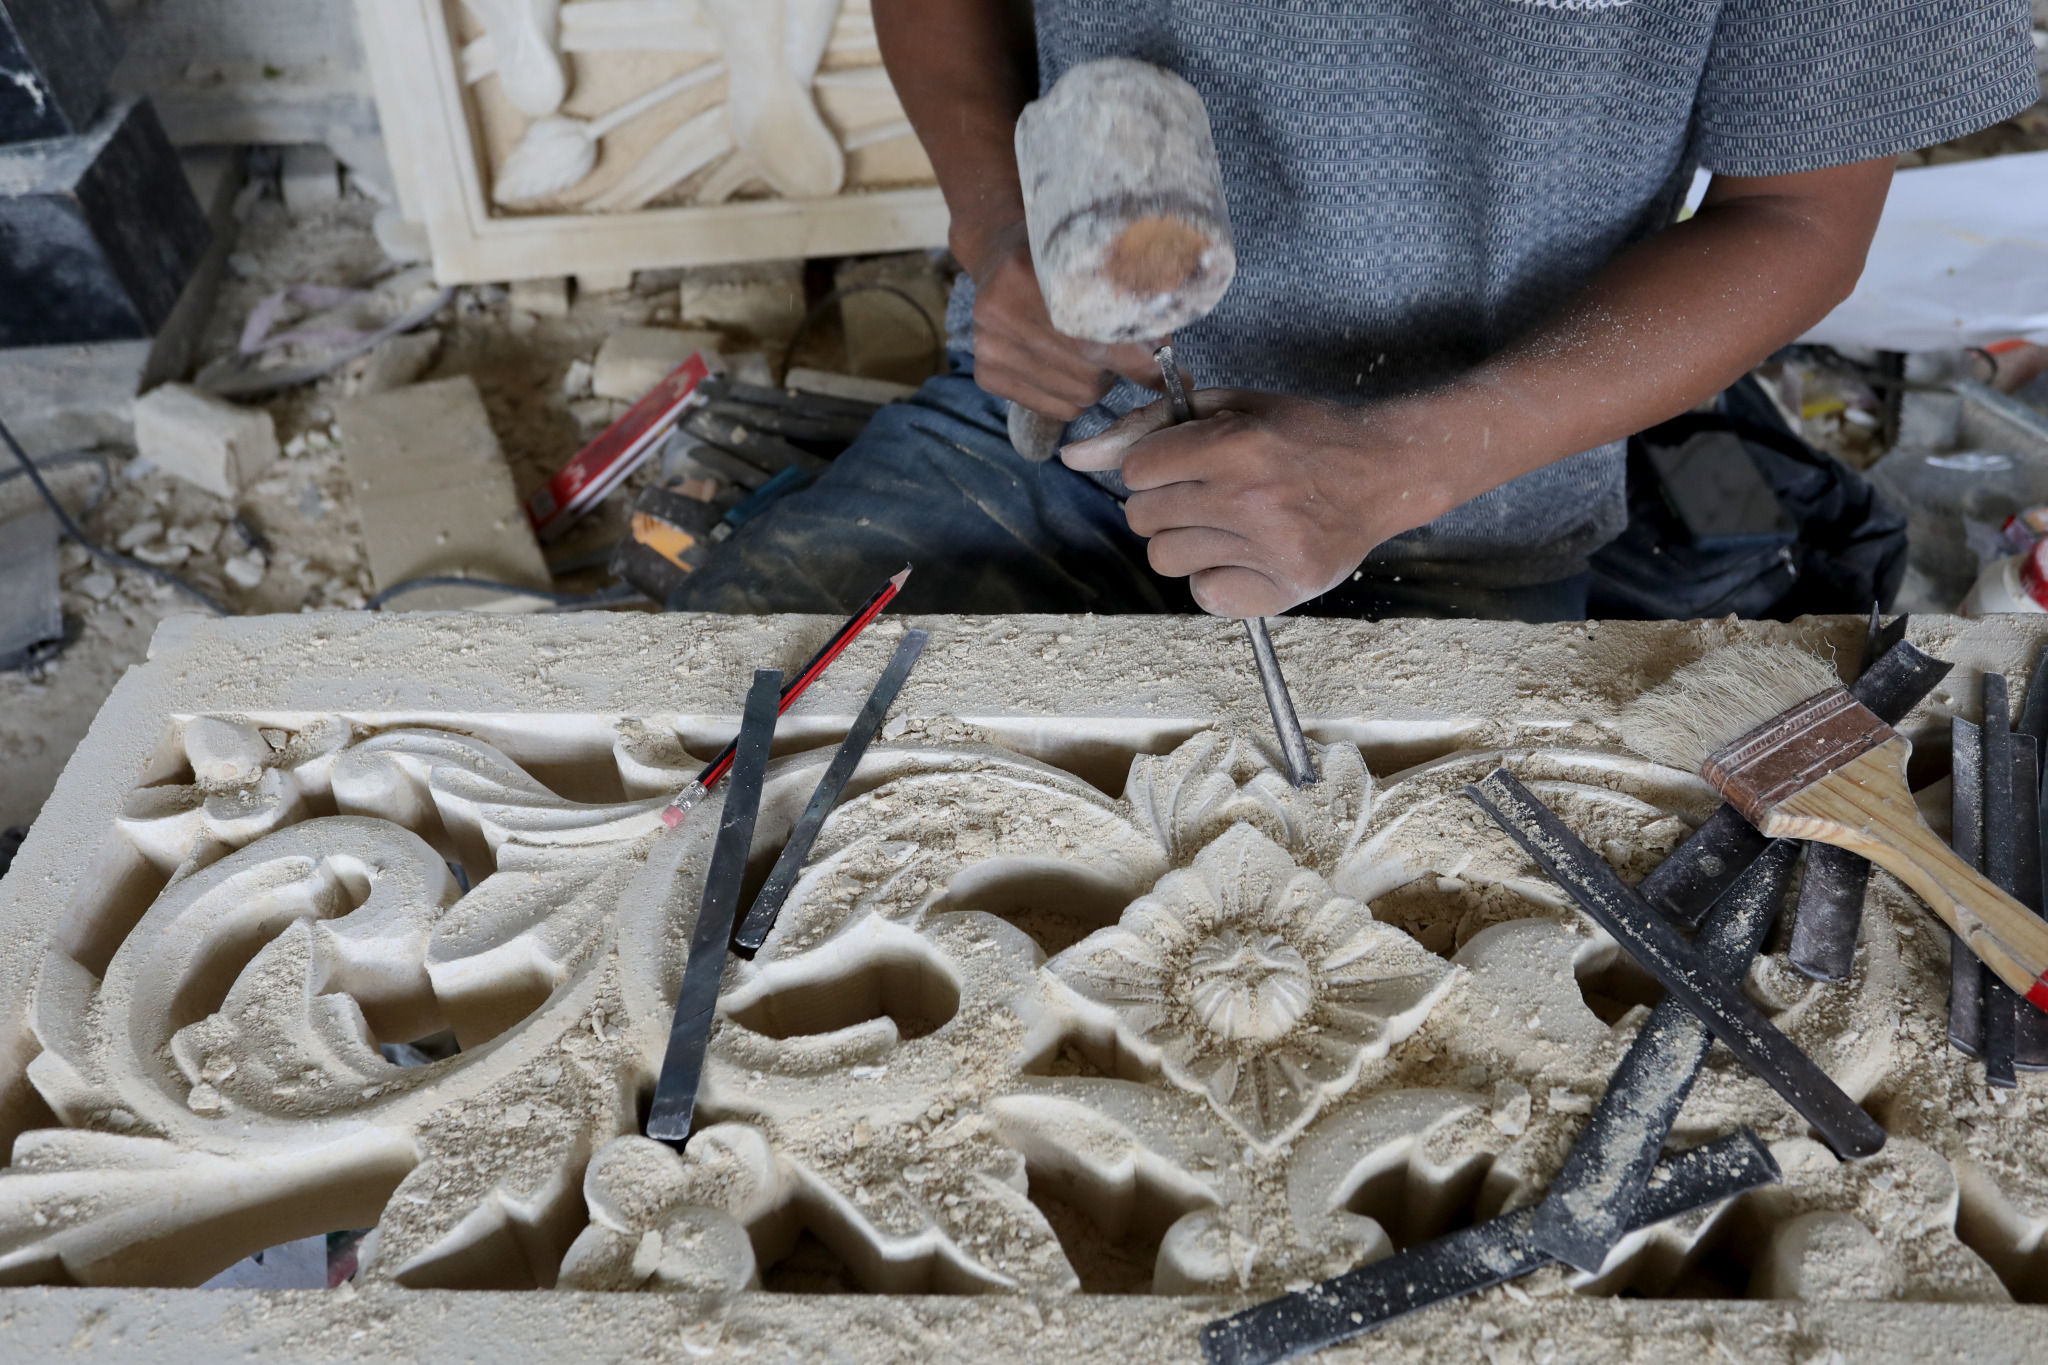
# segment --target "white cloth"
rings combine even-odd
[[[2048,345],[2048,151],[1898,172],[1862,276],[1853,294],[1803,339],[1820,343],[1909,351],[1965,348],[2017,337]]]

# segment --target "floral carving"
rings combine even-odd
[[[374,1222],[364,1275],[411,1286],[551,1285],[732,1294],[760,1287],[804,1235],[830,1247],[854,1285],[882,1292],[1073,1290],[1086,1284],[1085,1251],[1049,1210],[1061,1202],[1104,1238],[1145,1244],[1134,1288],[1174,1294],[1242,1291],[1335,1272],[1394,1245],[1372,1191],[1411,1189],[1410,1223],[1445,1227],[1466,1213],[1481,1169],[1496,1201],[1530,1195],[1624,1041],[1580,1000],[1573,971],[1602,948],[1555,908],[1515,847],[1467,817],[1458,786],[1504,756],[1464,752],[1377,785],[1355,747],[1319,747],[1317,786],[1292,789],[1256,744],[1216,731],[1132,761],[1121,796],[981,739],[962,724],[871,750],[756,960],[729,965],[699,1101],[707,1124],[679,1155],[635,1135],[635,1097],[652,1083],[717,821],[715,807],[668,833],[656,813],[696,764],[654,721],[622,721],[588,758],[616,770],[615,801],[567,801],[489,739],[420,725],[364,734],[336,716],[272,726],[242,717],[192,717],[181,734],[191,777],[134,792],[115,828],[159,889],[106,953],[52,948],[35,983],[33,1085],[62,1126],[29,1133],[0,1181],[0,1278],[174,1284],[210,1272],[223,1244]],[[1661,836],[1674,802],[1630,795],[1603,754],[1508,754],[1557,807],[1616,846]],[[784,837],[831,754],[827,749],[777,759],[766,782],[757,853]],[[1483,896],[1486,912],[1432,953],[1387,912],[1402,892]],[[427,1066],[395,1066],[377,1045],[448,1031],[460,1050]],[[1628,769],[1629,786],[1662,796],[1650,773]]]
[[[1155,1053],[1168,1079],[1206,1098],[1247,1137],[1268,1146],[1294,1133],[1355,1080],[1361,1066],[1414,1032],[1449,984],[1453,969],[1400,931],[1375,922],[1366,907],[1332,892],[1326,882],[1249,824],[1240,823],[1130,907],[1117,926],[1100,931],[1051,962],[1049,970],[1080,993],[1115,1010],[1120,1042],[1137,1051]]]

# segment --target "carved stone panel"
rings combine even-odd
[[[947,218],[928,163],[883,69],[866,0],[358,0],[386,136],[408,208],[430,228],[437,273],[446,283],[943,245]]]
[[[1287,622],[1278,635],[1324,778],[1299,792],[1276,771],[1256,685],[1224,622],[943,618],[889,725],[826,823],[773,934],[753,962],[728,962],[693,1138],[681,1153],[636,1135],[661,1055],[717,821],[717,798],[672,832],[658,811],[729,732],[751,667],[798,662],[831,627],[811,619],[311,617],[172,626],[111,699],[0,894],[0,1284],[180,1288],[268,1246],[318,1233],[368,1229],[355,1286],[376,1322],[438,1289],[682,1295],[694,1349],[767,1352],[756,1304],[822,1292],[848,1333],[912,1323],[929,1295],[1015,1296],[1092,1315],[1116,1295],[1169,1355],[1190,1353],[1201,1312],[1159,1316],[1141,1302],[1264,1298],[1539,1199],[1656,992],[1462,793],[1504,762],[1624,875],[1638,879],[1713,808],[1703,783],[1627,753],[1614,716],[1635,690],[1728,636],[1845,644],[1854,625],[1545,627]],[[1773,1093],[1717,1050],[1680,1118],[1679,1147],[1750,1126],[1771,1142],[1785,1182],[1629,1238],[1597,1275],[1550,1269],[1441,1317],[1575,1321],[1579,1357],[1627,1315],[1570,1318],[1577,1299],[1804,1301],[1816,1315],[1851,1301],[1991,1305],[2039,1298],[2048,1200],[2035,1082],[2001,1098],[1942,1041],[1946,947],[1923,908],[1880,876],[1850,983],[1816,985],[1767,952],[1747,980],[1751,996],[1893,1134],[1877,1159],[1838,1164]],[[900,627],[885,621],[781,725],[753,858],[766,871]],[[1933,734],[1981,665],[2017,671],[2036,643],[2015,627],[1929,625],[1918,638],[1963,666],[1905,729]]]

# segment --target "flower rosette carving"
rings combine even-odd
[[[1047,970],[1085,999],[1110,1010],[1119,1046],[1160,1067],[1169,1081],[1206,1099],[1242,1136],[1268,1149],[1297,1132],[1356,1080],[1361,1066],[1414,1032],[1449,986],[1453,968],[1397,929],[1375,922],[1364,905],[1333,893],[1324,879],[1249,824],[1237,824],[1129,908],[1119,922],[1054,958]]]

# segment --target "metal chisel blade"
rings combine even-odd
[[[1771,843],[1731,806],[1725,803],[1642,880],[1637,889],[1644,900],[1673,922],[1692,928],[1724,892]]]
[[[1526,1208],[1434,1240],[1312,1286],[1208,1323],[1202,1334],[1202,1348],[1210,1365],[1276,1365],[1360,1336],[1395,1318],[1523,1276],[1552,1263],[1552,1258],[1535,1246],[1528,1236],[1534,1211]],[[1676,1155],[1660,1167],[1637,1211],[1633,1232],[1777,1181],[1782,1173],[1758,1136],[1746,1129]]]
[[[1650,1175],[1712,1043],[1708,1028],[1675,998],[1658,1002],[1609,1080],[1606,1091],[1537,1209],[1531,1233],[1534,1244],[1549,1255],[1587,1272],[1597,1271],[1633,1224]],[[1781,909],[1800,850],[1796,841],[1777,840],[1713,906],[1694,943],[1710,970],[1730,980],[1741,980]]]
[[[2026,690],[2020,718],[2015,728],[2019,732],[2029,735],[2039,744],[2048,746],[2048,647],[2044,647],[2038,656]]]
[[[909,629],[837,751],[733,939],[733,947],[741,956],[752,958],[768,936],[824,822],[880,728],[890,708],[929,639],[927,630]]]
[[[2016,731],[2011,738],[2015,813],[2014,830],[2015,897],[2038,917],[2044,910],[2038,797],[2040,748],[2032,735]],[[2048,1015],[2037,1009],[2016,1009],[2013,1062],[2016,1069],[2030,1071],[2048,1070]]]
[[[680,1144],[689,1136],[712,1021],[760,802],[768,755],[780,703],[781,671],[759,669],[749,690],[733,763],[725,787],[724,803],[667,1047],[645,1131],[649,1138]]]
[[[1306,738],[1297,716],[1264,618],[1252,617],[1244,621],[1267,702],[1275,727],[1290,784],[1298,789],[1313,785],[1318,779]]]
[[[1952,849],[1967,866],[1982,872],[1983,793],[1980,727],[1959,717],[1952,719]],[[1951,972],[1948,1031],[1951,1045],[1971,1058],[1981,1055],[1984,1039],[1984,996],[1981,964],[1956,935],[1949,933]]]
[[[2012,783],[2012,739],[2008,691],[2004,675],[1987,671],[1983,676],[1981,749],[1983,820],[1982,841],[1983,873],[1989,881],[2011,895],[2016,889],[2015,795]],[[1988,1084],[2009,1089],[2018,1085],[2013,1066],[2019,996],[1980,963],[1983,1007],[1983,1056]]]
[[[1811,978],[1838,983],[1849,979],[1861,927],[1871,867],[1864,858],[1831,845],[1814,843],[1807,846],[1805,867],[1787,959],[1793,967]],[[1865,668],[1851,692],[1888,722],[1896,725],[1950,670],[1951,666],[1902,641],[1907,618],[1902,615],[1880,631],[1873,612],[1873,633],[1866,641]]]
[[[1886,1132],[1760,1012],[1736,983],[1714,974],[1695,949],[1627,887],[1573,832],[1503,767],[1465,790],[1666,990],[1702,1020],[1744,1065],[1767,1082],[1844,1158],[1868,1156],[1883,1148]]]

